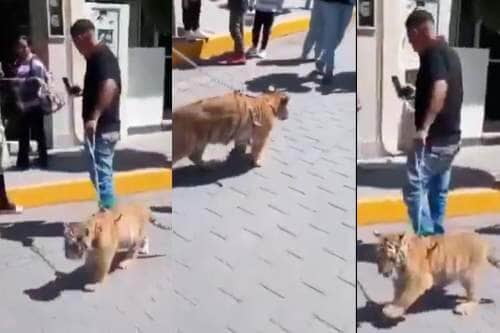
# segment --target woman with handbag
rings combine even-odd
[[[30,39],[26,36],[20,36],[17,40],[15,45],[16,59],[15,65],[16,71],[16,78],[24,80],[18,87],[18,107],[21,114],[19,125],[19,148],[17,160],[17,167],[20,169],[28,169],[30,165],[29,157],[30,147],[30,138],[32,137],[37,141],[40,167],[47,168],[48,163],[48,159],[46,137],[44,128],[45,100],[40,96],[41,86],[43,83],[47,84],[49,79],[47,69],[41,60],[32,52]]]

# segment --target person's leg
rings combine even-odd
[[[322,17],[320,14],[320,6],[318,3],[322,0],[315,0],[313,6],[311,13],[309,28],[306,37],[304,41],[302,52],[302,58],[306,58],[310,52],[314,44],[316,56],[320,53],[316,51],[317,48],[319,51],[319,45],[318,40],[322,25],[321,21]]]
[[[38,147],[39,159],[40,166],[43,168],[47,167],[48,160],[46,136],[44,126],[44,116],[40,109],[40,112],[37,112],[32,115],[33,119],[32,118],[33,128],[33,135],[37,142]]]
[[[113,160],[116,142],[111,140],[100,137],[96,138],[95,155],[98,189],[99,187],[99,208],[112,209],[116,204],[116,200],[113,179]]]
[[[429,168],[433,168],[435,174],[432,178],[429,185],[429,192],[428,197],[431,217],[434,224],[434,234],[444,234],[444,220],[446,211],[447,199],[451,177],[452,162],[459,148],[451,147],[449,151],[445,151],[441,154],[436,154],[428,155],[426,163]]]
[[[238,52],[237,51],[237,47],[238,41],[237,42],[238,36],[237,37],[238,33],[237,21],[238,13],[234,11],[231,10],[230,12],[229,23],[229,28],[230,34],[233,40],[234,44],[234,53]]]
[[[412,224],[414,231],[417,235],[424,235],[433,234],[434,232],[433,224],[430,217],[429,207],[427,195],[428,187],[428,175],[424,174],[422,167],[423,151],[422,147],[417,147],[408,154],[407,161],[407,178],[406,183],[403,189],[403,195],[407,208],[408,214]]]
[[[192,30],[196,31],[199,29],[200,25],[200,21],[201,5],[201,0],[194,0],[196,1],[192,1],[190,5],[192,8]]]
[[[19,123],[18,153],[17,158],[17,162],[16,164],[18,168],[25,169],[29,167],[30,138],[30,128],[32,127],[30,118],[29,113],[25,113],[21,115]]]
[[[274,20],[274,13],[270,12],[269,13],[265,13],[263,24],[263,35],[261,47],[261,50],[265,50],[267,46],[269,39],[272,27]]]
[[[255,50],[258,46],[258,45],[260,37],[260,33],[262,29],[262,27],[264,23],[264,19],[265,13],[262,12],[256,9],[255,14],[254,23],[252,31],[252,46]]]
[[[187,33],[188,31],[192,30],[191,23],[192,20],[191,15],[190,5],[188,1],[187,0],[183,0],[182,3],[182,18],[185,32]]]
[[[324,31],[329,33],[322,34],[322,43],[324,51],[321,57],[321,62],[325,64],[325,84],[332,80],[335,60],[335,51],[342,39],[352,16],[353,6],[336,3],[323,3],[325,9],[322,13],[325,20]]]

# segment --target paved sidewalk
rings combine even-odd
[[[165,131],[149,134],[131,136],[126,139],[118,142],[114,165],[117,172],[149,169],[154,168],[166,168],[171,155],[171,131]],[[83,147],[76,147],[65,150],[60,150],[49,152],[50,157],[48,170],[41,170],[35,167],[27,171],[16,171],[15,168],[8,169],[5,173],[8,188],[77,179],[88,178],[86,162],[83,152]],[[15,165],[16,156],[11,156],[12,165]]]
[[[147,231],[151,241],[151,255],[164,255],[162,256],[139,258],[126,271],[118,270],[110,274],[104,284],[97,286],[95,292],[84,292],[71,284],[58,288],[50,283],[55,277],[54,273],[39,256],[30,250],[29,243],[33,242],[61,272],[70,272],[83,262],[67,260],[64,256],[62,232],[62,222],[82,221],[95,211],[95,202],[84,202],[31,209],[19,216],[0,216],[0,293],[1,297],[0,316],[0,332],[39,333],[92,333],[131,332],[158,333],[175,332],[172,317],[173,305],[171,267],[171,231],[167,231],[148,225]],[[171,226],[171,191],[161,191],[121,198],[125,201],[138,201],[152,206],[158,219],[163,223]]]
[[[357,294],[357,320],[359,333],[386,332],[402,333],[433,332],[480,333],[492,333],[500,331],[500,271],[492,267],[488,267],[481,281],[478,291],[478,296],[486,300],[486,304],[481,304],[475,313],[468,317],[455,316],[452,311],[458,296],[462,297],[464,293],[463,289],[459,284],[454,284],[445,289],[447,293],[441,294],[429,295],[420,300],[419,304],[414,307],[402,322],[396,324],[385,321],[380,317],[380,306],[371,304],[367,306],[367,301],[359,288]],[[378,274],[374,256],[375,244],[374,230],[381,232],[396,232],[403,231],[407,228],[407,224],[395,224],[391,225],[380,225],[358,228],[357,261],[357,278],[362,284],[371,299],[378,303],[390,302],[393,294],[392,281]],[[500,255],[500,215],[483,215],[464,218],[449,219],[446,223],[448,232],[463,230],[476,231],[480,233],[493,244],[497,250],[497,255]]]
[[[227,0],[211,0],[209,1],[202,1],[202,6],[200,18],[200,28],[210,35],[225,34],[229,34],[229,12],[227,8]],[[278,23],[287,20],[305,16],[309,14],[310,10],[304,9],[306,0],[284,0],[284,12],[277,15],[275,23]],[[176,27],[180,27],[183,31],[182,14],[182,0],[175,0]]]
[[[318,78],[310,74],[315,66],[311,63],[302,64],[293,59],[300,54],[304,33],[272,41],[269,47],[269,61],[250,61],[245,67],[203,67],[206,71],[231,84],[245,86],[250,92],[261,92],[270,85],[287,90],[290,95],[290,118],[275,128],[263,167],[252,169],[240,161],[231,162],[210,173],[201,173],[186,160],[174,168],[173,216],[174,226],[174,287],[178,332],[188,333],[207,332],[354,332],[355,278],[355,93],[355,29],[351,26],[337,54],[337,75],[333,87],[320,87]],[[191,70],[174,70],[174,106],[179,106],[201,98],[227,92],[225,88],[213,82],[201,73]],[[207,151],[205,158],[224,158],[228,151],[227,147],[215,146]]]
[[[451,190],[462,189],[494,188],[497,180],[500,176],[500,159],[496,158],[500,153],[500,145],[493,145],[491,146],[470,146],[462,148],[453,164]],[[392,195],[393,196],[401,195],[401,187],[403,186],[405,178],[405,168],[406,158],[402,156],[400,157],[362,161],[358,161],[358,173],[357,178],[359,198],[367,198]]]

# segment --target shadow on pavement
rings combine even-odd
[[[387,189],[401,189],[405,183],[406,175],[406,165],[403,163],[359,163],[357,166],[357,186],[364,187],[371,187]],[[495,181],[495,177],[491,174],[483,170],[473,168],[458,166],[454,166],[452,170],[452,178],[450,186],[450,190],[461,188],[465,188],[488,187],[492,188],[496,186]]]
[[[297,93],[308,93],[313,89],[304,85],[304,84],[315,81],[315,78],[310,75],[305,77],[301,77],[296,73],[278,73],[276,74],[267,74],[253,79],[245,82],[249,91],[256,92],[262,92],[267,90],[269,86],[273,86],[277,89],[283,89],[288,92]]]
[[[301,65],[301,64],[310,63],[314,62],[314,59],[313,59],[291,58],[293,59],[281,59],[263,60],[258,62],[257,65],[260,66],[272,66],[289,67],[293,67]]]
[[[151,209],[153,212],[160,213],[166,213],[171,214],[172,212],[172,207],[170,206],[152,206]]]
[[[32,301],[51,301],[61,296],[62,292],[70,290],[86,292],[94,292],[94,288],[88,288],[87,285],[96,283],[90,282],[87,272],[83,265],[68,273],[60,272],[55,272],[56,278],[37,288],[24,290],[24,292]],[[126,253],[124,252],[120,252],[115,255],[110,271],[110,274],[117,270],[118,270],[118,263],[123,260]],[[142,255],[134,260],[147,259],[161,257],[166,257],[162,254],[160,255]]]
[[[154,152],[140,151],[132,149],[122,149],[116,151],[114,159],[114,170],[118,172],[121,171],[129,171],[137,169],[150,168],[165,168],[168,162],[166,155],[160,153]],[[78,173],[87,171],[86,161],[86,157],[82,151],[74,151],[72,152],[68,152],[52,154],[50,155],[48,171],[63,172]]]
[[[32,246],[34,237],[59,237],[63,235],[64,228],[62,223],[59,222],[55,223],[45,223],[45,221],[23,221],[25,222],[5,223],[0,223],[0,239],[3,239],[20,242],[24,246]]]
[[[323,95],[328,95],[334,93],[352,93],[356,92],[356,72],[341,72],[335,75],[334,74],[332,84],[321,85],[315,89]]]
[[[500,224],[497,224],[493,225],[476,229],[475,232],[482,234],[491,235],[500,235]]]
[[[191,187],[211,184],[223,179],[235,177],[244,174],[253,168],[248,159],[237,154],[230,153],[225,161],[223,161],[212,170],[201,170],[198,166],[192,165],[173,169],[173,187]]]
[[[356,249],[357,262],[377,263],[377,244],[375,243],[365,243],[361,240],[357,240]]]
[[[463,299],[462,297],[455,295],[448,295],[445,289],[441,288],[432,288],[418,299],[407,311],[407,315],[438,310],[447,310],[452,311]],[[391,328],[397,326],[400,322],[404,321],[404,318],[394,320],[386,318],[382,313],[382,309],[385,304],[378,304],[370,301],[363,307],[357,309],[357,328],[363,323],[370,323],[374,328],[385,329]],[[490,299],[481,299],[479,304],[490,304],[494,302]]]

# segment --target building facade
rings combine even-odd
[[[82,85],[85,68],[85,60],[73,46],[69,30],[72,23],[81,18],[90,18],[96,26],[98,38],[106,43],[118,58],[122,73],[123,88],[121,105],[122,133],[123,138],[134,133],[158,129],[168,104],[168,95],[166,91],[168,60],[166,49],[169,38],[157,28],[157,22],[147,18],[145,2],[150,0],[97,1],[93,2],[82,0],[1,0],[0,5],[0,62],[7,63],[12,61],[12,41],[20,34],[31,36],[34,51],[45,63],[52,75],[55,88],[61,92],[66,91],[61,78],[66,77],[75,84]],[[80,144],[83,138],[83,126],[81,118],[81,98],[68,98],[64,109],[46,118],[46,127],[50,146],[54,148],[70,147]]]
[[[404,23],[409,14],[418,7],[428,10],[435,15],[437,34],[444,36],[457,51],[462,61],[464,84],[464,102],[462,112],[462,127],[464,143],[475,144],[500,130],[496,118],[500,119],[500,113],[495,106],[499,103],[497,95],[491,92],[497,82],[493,79],[500,76],[496,57],[500,57],[496,50],[500,50],[500,40],[498,33],[490,31],[481,24],[480,15],[473,9],[470,1],[462,0],[430,0],[426,1],[406,0],[358,0],[357,89],[362,108],[358,115],[358,158],[363,159],[402,154],[408,147],[414,131],[412,105],[399,99],[391,77],[397,76],[402,83],[414,84],[419,65],[418,55],[413,51],[407,39]]]

